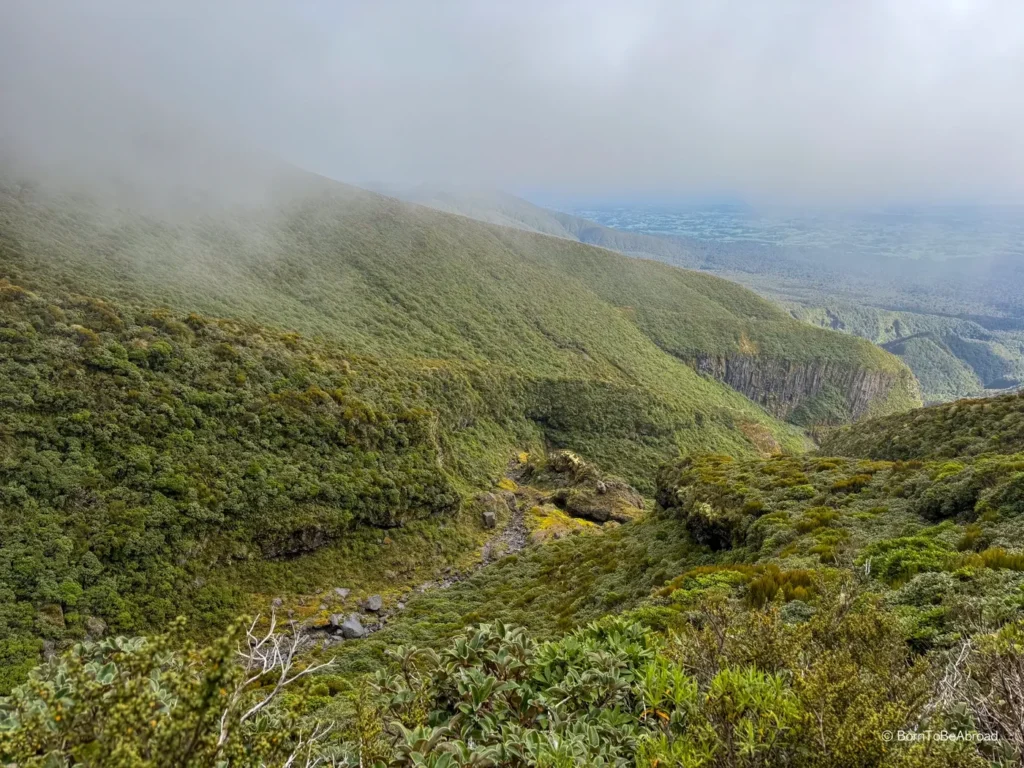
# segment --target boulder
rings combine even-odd
[[[383,606],[382,596],[378,595],[374,595],[367,598],[364,603],[365,609],[372,612],[379,612]]]
[[[643,509],[643,498],[635,489],[623,482],[615,480],[599,481],[595,488],[584,485],[558,489],[546,499],[573,517],[585,519],[600,524],[610,521],[624,523],[634,519]]]
[[[107,627],[106,623],[100,618],[90,616],[85,619],[85,628],[88,635],[91,639],[97,639],[101,637],[106,633]]]
[[[342,636],[347,639],[359,639],[365,637],[368,633],[367,629],[362,625],[359,614],[352,613],[340,623],[339,628]]]
[[[496,516],[493,510],[485,510],[482,514],[482,523],[484,528],[491,529],[496,528]]]

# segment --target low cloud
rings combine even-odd
[[[735,194],[753,199],[806,201],[973,200],[1024,201],[1024,3],[971,0],[702,2],[698,0],[585,0],[389,2],[146,0],[7,0],[0,11],[0,79],[5,105],[0,118],[0,138],[7,153],[55,166],[147,168],[155,184],[201,146],[223,146],[272,155],[318,173],[351,181],[445,182],[601,196],[644,194]],[[172,161],[147,166],[152,156]]]

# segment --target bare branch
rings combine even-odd
[[[237,652],[247,676],[233,690],[220,720],[219,746],[226,742],[232,717],[242,699],[252,686],[269,676],[276,674],[277,680],[272,690],[239,716],[238,723],[244,723],[268,706],[282,690],[304,677],[335,665],[335,659],[306,667],[298,671],[294,670],[296,656],[303,648],[305,637],[300,628],[294,621],[290,622],[288,634],[277,633],[276,611],[271,611],[269,626],[265,634],[256,633],[260,617],[256,617],[249,626]]]
[[[302,768],[314,768],[321,765],[335,765],[336,761],[332,758],[328,758],[324,756],[317,756],[313,754],[313,748],[315,744],[323,740],[333,729],[333,725],[322,723],[317,725],[308,737],[301,738],[295,749],[284,764],[282,768],[290,768],[294,765],[298,765],[297,760],[305,753]]]

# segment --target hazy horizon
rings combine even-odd
[[[1024,4],[1000,1],[820,3],[783,0],[768,3],[626,2],[423,3],[225,2],[99,0],[92,2],[10,0],[0,11],[0,81],[6,98],[0,132],[5,152],[65,169],[120,164],[127,172],[150,173],[154,184],[180,171],[181,159],[147,169],[148,154],[182,158],[202,168],[203,147],[229,146],[342,180],[460,183],[515,190],[535,189],[562,196],[723,196],[770,203],[876,204],[898,201],[1024,202],[1024,105],[1012,95],[1024,91]]]

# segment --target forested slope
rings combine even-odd
[[[269,594],[314,593],[342,581],[391,594],[473,556],[488,535],[472,499],[501,479],[511,458],[565,446],[650,495],[657,465],[680,455],[711,452],[744,456],[803,450],[807,438],[735,390],[693,369],[699,355],[767,361],[790,370],[814,368],[813,387],[789,389],[791,400],[764,406],[781,417],[827,393],[837,403],[805,423],[844,421],[862,410],[897,411],[915,400],[904,367],[866,343],[802,325],[746,290],[720,280],[565,240],[473,222],[307,176],[285,175],[271,186],[261,204],[152,210],[126,200],[8,180],[0,193],[0,488],[2,501],[0,647],[11,685],[47,650],[93,634],[158,632],[172,617],[185,613],[200,636]],[[876,388],[843,390],[830,365],[868,373]]]
[[[409,721],[408,690],[429,690],[432,728],[415,740],[397,727],[385,728],[378,745],[385,759],[398,766],[406,751],[428,760],[449,752],[462,753],[465,765],[521,749],[539,761],[565,752],[581,762],[733,766],[738,746],[768,766],[1015,766],[1024,752],[1018,704],[1007,694],[1018,689],[1024,621],[1024,555],[1020,548],[1024,457],[1011,440],[990,456],[924,461],[879,461],[868,458],[815,456],[738,459],[727,456],[692,457],[666,464],[658,474],[658,507],[649,517],[609,531],[572,537],[508,558],[450,589],[413,597],[406,611],[373,638],[331,650],[341,656],[340,680],[385,668],[367,690],[378,717]],[[451,701],[433,683],[454,667],[472,681],[478,673],[509,681],[501,688],[466,688],[466,698]],[[340,691],[322,704],[320,718],[354,723],[353,704]],[[490,716],[471,730],[459,714],[473,689]],[[970,434],[981,422],[951,414],[949,433]],[[895,740],[898,732],[967,734],[951,738]],[[601,717],[586,697],[604,695],[613,715]],[[978,404],[1004,416],[1009,399]],[[348,749],[366,732],[351,728]],[[523,664],[501,664],[510,655]],[[507,627],[526,626],[526,635]]]
[[[1024,452],[1024,393],[1017,392],[987,399],[966,399],[946,404],[935,405],[884,418],[870,420],[832,432],[822,443],[821,451],[828,454],[867,457],[895,460],[926,459],[999,453]]]
[[[644,228],[643,219],[627,219],[630,229],[614,228],[576,216],[540,207],[514,195],[488,190],[425,186],[388,191],[404,199],[478,219],[593,244],[631,255],[727,277],[786,307],[794,316],[815,325],[868,339],[902,359],[918,379],[925,403],[992,394],[1019,386],[1024,377],[1024,354],[1019,326],[1008,303],[995,307],[977,295],[977,284],[1003,274],[1007,285],[1014,286],[1020,267],[1010,259],[998,264],[982,259],[955,259],[950,262],[880,257],[841,259],[842,247],[790,249],[743,241],[712,241],[648,234],[633,227]],[[724,360],[702,361],[703,369],[734,386],[755,390],[743,365],[728,367]],[[777,370],[755,382],[762,391],[780,377]],[[802,420],[822,406],[801,410],[796,418]],[[656,206],[650,210],[653,221],[664,213]]]
[[[324,180],[291,177],[274,185],[265,207],[237,209],[169,220],[66,195],[57,198],[10,182],[0,201],[5,232],[17,257],[6,268],[33,284],[63,284],[76,291],[228,317],[241,317],[331,339],[371,354],[484,360],[551,378],[583,377],[653,389],[693,411],[695,400],[688,393],[704,388],[663,351],[724,381],[784,419],[803,405],[801,423],[832,422],[911,407],[918,400],[913,381],[897,360],[858,340],[805,327],[751,292],[724,281],[560,239],[488,225],[410,205]],[[768,377],[751,381],[748,365]]]

